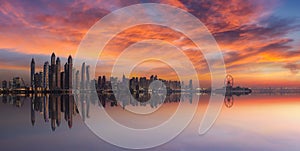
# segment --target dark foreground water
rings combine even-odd
[[[296,151],[300,150],[300,95],[275,95],[271,94],[265,95],[257,95],[253,94],[248,96],[233,96],[233,100],[228,100],[224,105],[218,118],[211,129],[204,135],[198,135],[199,124],[202,118],[208,102],[209,96],[205,95],[201,96],[199,100],[195,100],[196,97],[189,95],[184,96],[184,100],[188,103],[199,101],[197,111],[192,121],[189,125],[181,134],[171,141],[158,147],[150,149],[153,150],[225,150],[231,151],[238,150],[283,150]],[[23,96],[0,96],[0,151],[20,150],[24,151],[79,150],[95,151],[104,150],[126,150],[110,144],[102,140],[92,133],[82,121],[89,117],[89,102],[83,102],[84,109],[77,109],[73,96],[41,96],[40,95],[27,97]],[[122,105],[111,100],[110,96],[102,96],[101,101],[95,102],[105,106],[106,111],[117,121],[126,125],[133,127],[142,128],[154,126],[168,118],[176,109],[178,105],[178,96],[174,95],[167,97],[166,103],[149,118],[145,118],[136,115],[132,115],[124,110]],[[141,110],[158,106],[161,102],[160,101],[150,104],[131,104],[127,102],[126,107],[135,107]],[[79,113],[85,115],[83,120]],[[113,135],[119,135],[115,133]]]

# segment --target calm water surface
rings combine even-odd
[[[145,110],[159,106],[161,102],[160,100],[150,104],[131,104],[130,101],[118,103],[114,102],[112,96],[102,96],[99,102],[89,102],[83,101],[80,105],[85,107],[78,110],[72,96],[33,96],[29,97],[19,96],[0,96],[0,135],[0,150],[4,151],[15,150],[34,151],[42,150],[46,151],[55,150],[87,150],[91,151],[106,150],[126,150],[105,142],[92,133],[83,122],[90,114],[89,105],[97,103],[104,106],[109,115],[117,121],[125,125],[137,128],[145,128],[154,126],[169,118],[176,109],[178,105],[178,96],[172,95],[167,98],[165,103],[155,112],[149,115],[141,116],[128,112],[123,108],[137,108],[141,110]],[[200,100],[197,100],[191,95],[184,96],[184,101],[187,106],[192,105],[196,102],[199,101],[197,112],[189,126],[177,137],[168,143],[150,150],[250,150],[300,150],[300,94],[288,95],[252,95],[245,96],[234,96],[230,100],[226,101],[218,118],[213,127],[204,135],[198,135],[199,124],[202,118],[208,103],[209,96],[206,95],[200,96]],[[85,116],[82,118],[79,113]]]

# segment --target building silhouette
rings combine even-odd
[[[3,89],[7,89],[8,87],[7,81],[5,80],[3,80],[2,83],[2,87]]]
[[[34,81],[35,67],[35,63],[34,58],[32,58],[31,63],[30,77],[30,84],[31,88],[34,88]]]
[[[46,90],[50,89],[49,88],[49,63],[47,60],[44,64],[43,73],[43,88]]]
[[[55,53],[52,53],[51,58],[51,62],[50,66],[48,61],[44,62],[43,70],[44,71],[35,73],[35,63],[34,58],[32,58],[31,65],[31,69],[30,73],[31,79],[31,87],[33,91],[40,91],[57,93],[64,92],[69,92],[69,89],[72,89],[72,77],[73,71],[72,73],[73,68],[72,57],[70,56],[69,55],[68,60],[64,67],[64,69],[62,72],[61,65],[61,61],[59,57],[56,58]]]
[[[80,86],[79,83],[79,72],[77,69],[75,76],[75,83],[74,81],[75,85],[74,88],[77,89],[81,88],[78,86]]]
[[[55,70],[56,72],[55,59],[55,55],[56,54],[52,53],[51,58],[51,63],[49,71],[49,86],[50,90],[54,90],[56,84],[55,79],[56,81],[55,74],[56,76]]]
[[[66,78],[65,79],[67,83],[66,88],[67,89],[72,89],[72,80],[73,78],[72,77],[73,73],[72,75],[73,67],[72,59],[71,54],[68,58],[68,62],[67,71],[64,72],[66,72],[66,76],[65,74]]]
[[[56,71],[55,69],[55,76],[56,74],[55,79],[55,87],[56,89],[60,89],[61,87],[61,83],[60,85],[61,79],[61,68],[60,59],[61,58],[57,57],[56,62],[56,67],[55,65],[56,69],[55,67]]]
[[[90,67],[88,64],[86,67],[86,88],[89,89],[90,89]]]
[[[86,84],[84,83],[86,82],[85,79],[85,75],[86,71],[85,73],[86,66],[85,68],[85,62],[82,63],[81,74],[81,84],[80,88],[83,89],[85,89]]]

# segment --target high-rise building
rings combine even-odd
[[[39,75],[40,74],[36,73],[34,75],[34,85],[35,87],[33,88],[38,88],[38,85]],[[14,86],[13,85],[13,87],[14,87]]]
[[[55,53],[53,52],[51,56],[51,65],[55,65],[55,60],[56,56],[55,58]]]
[[[89,89],[90,87],[90,67],[88,64],[86,67],[86,88]]]
[[[35,73],[34,76],[34,82],[35,88],[42,88],[43,84],[43,73],[41,72],[37,73]]]
[[[74,84],[75,82],[75,87],[73,88],[78,89],[79,89],[79,70],[77,70],[75,76],[75,80]]]
[[[61,89],[65,89],[65,72],[61,72],[60,75],[61,73],[61,83],[60,81],[61,85]]]
[[[49,65],[48,61],[44,63],[43,74],[43,88],[47,90],[48,88],[49,90]]]
[[[68,77],[67,75],[68,83],[68,89],[72,89],[72,80],[73,78],[72,77],[73,73],[72,75],[73,66],[71,54],[68,58]]]
[[[68,89],[68,63],[65,63],[64,68],[64,89]]]
[[[55,82],[56,89],[60,89],[61,87],[61,83],[60,85],[61,79],[61,75],[60,77],[61,71],[61,66],[60,59],[61,58],[57,57],[56,64],[56,71],[55,72],[56,76],[54,77],[56,77]]]
[[[35,63],[34,58],[32,58],[31,63],[31,69],[30,73],[31,73],[30,75],[30,79],[31,87],[34,88],[34,81],[35,67]]]
[[[85,81],[85,71],[86,67],[85,66],[85,61],[82,65],[81,72],[81,84],[80,88],[83,89],[85,89],[85,84],[86,86]]]
[[[15,88],[13,89],[17,88],[21,88],[21,78],[19,77],[14,77],[13,80],[13,84],[12,88]]]
[[[189,80],[189,89],[193,90],[191,89],[193,89],[193,85],[192,80]]]
[[[102,87],[101,85],[102,89],[106,89],[106,77],[104,75],[102,78]]]
[[[9,80],[8,85],[9,90],[10,89],[13,88],[13,80]],[[33,75],[33,77],[34,77],[34,76]],[[33,83],[33,85],[34,85],[34,84]]]
[[[4,80],[2,82],[2,87],[3,89],[7,89],[8,87],[7,82],[8,81]]]
[[[56,74],[55,59],[55,55],[56,54],[52,53],[51,58],[51,64],[49,72],[49,87],[52,91],[54,89],[56,85],[56,80],[55,82],[56,78]]]
[[[98,89],[102,89],[102,87],[100,86],[102,86],[101,82],[102,84],[101,76],[98,76],[98,80],[97,87]]]

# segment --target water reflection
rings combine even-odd
[[[111,107],[121,107],[125,110],[127,106],[136,107],[144,107],[148,106],[152,108],[158,108],[161,104],[166,103],[179,102],[181,98],[183,102],[184,101],[189,101],[189,103],[193,103],[193,94],[191,93],[184,94],[176,93],[171,93],[164,96],[157,93],[150,94],[148,93],[135,93],[132,98],[127,94],[119,94],[115,95],[111,93],[99,94],[96,96],[87,95],[84,93],[75,95],[67,95],[45,94],[21,95],[4,95],[1,97],[4,104],[9,104],[13,105],[17,107],[22,107],[25,101],[29,99],[30,103],[30,118],[32,126],[36,126],[36,116],[42,116],[45,123],[49,123],[51,125],[51,129],[54,131],[61,125],[63,119],[67,122],[69,128],[72,128],[73,121],[73,117],[80,113],[83,121],[90,117],[90,105],[97,105],[104,108],[108,105]],[[79,111],[77,108],[76,103],[81,106]],[[76,99],[78,102],[74,103]],[[203,93],[198,95],[204,95]]]
[[[77,105],[79,105],[81,110],[81,116],[84,122],[88,117],[89,119],[90,106],[93,105],[97,105],[104,108],[108,106],[111,107],[120,107],[124,110],[128,107],[144,107],[157,108],[161,105],[165,103],[174,103],[182,101],[190,101],[188,102],[192,104],[193,100],[193,93],[188,93],[184,94],[178,93],[170,93],[165,96],[161,94],[157,93],[134,93],[133,95],[129,95],[124,93],[120,93],[115,95],[111,93],[99,93],[96,95],[88,95],[85,93],[81,93],[73,95],[77,98],[74,100],[78,100]],[[208,95],[206,94],[197,94],[200,95]]]
[[[71,128],[73,123],[73,115],[79,114],[78,113],[78,111],[74,102],[74,98],[73,95],[34,95],[30,97],[31,99],[31,104],[30,108],[31,112],[31,122],[34,127],[36,117],[36,113],[41,113],[39,114],[44,116],[44,120],[47,124],[50,120],[52,130],[54,131],[56,128],[60,126],[62,118],[63,116],[64,120],[68,123],[69,128]]]
[[[224,103],[227,108],[231,108],[232,107],[234,103],[234,99],[233,95],[225,95],[224,102]]]
[[[134,105],[141,108],[148,107],[158,107],[161,101],[153,102],[130,102],[130,98],[123,98],[124,95],[99,94],[99,100],[95,101],[85,96],[76,95],[72,96],[38,95],[33,96],[17,95],[10,95],[0,96],[1,120],[1,130],[0,143],[3,150],[38,150],[43,147],[47,146],[44,150],[48,151],[60,148],[64,150],[73,150],[78,147],[85,146],[80,150],[123,150],[107,143],[99,139],[85,126],[79,113],[86,115],[85,118],[91,117],[93,102],[100,107],[103,107],[117,120],[129,126],[136,125],[137,129],[155,125],[155,122],[159,123],[167,117],[172,109],[176,108],[176,101],[180,100],[178,94],[171,94],[166,97],[165,102],[175,102],[173,103],[165,103],[162,107],[166,110],[160,110],[152,118],[136,118],[120,111]],[[223,109],[213,128],[206,135],[198,136],[197,131],[201,118],[204,114],[209,95],[200,96],[199,107],[193,120],[184,132],[169,143],[157,148],[157,150],[285,150],[288,146],[288,150],[299,150],[299,141],[300,107],[299,94],[282,95],[257,94],[246,96],[226,96]],[[191,94],[184,94],[183,101],[189,104],[191,97],[194,104],[197,100]],[[75,97],[83,97],[76,102],[86,107],[77,111],[75,103]],[[52,123],[55,122],[55,132],[50,134]],[[72,127],[72,131],[67,131],[69,122]],[[144,94],[140,94],[139,98],[146,97],[150,97]],[[34,126],[31,125],[31,115],[34,122]],[[121,101],[114,101],[119,97]],[[247,138],[254,138],[251,141]],[[225,107],[231,107],[229,110]],[[17,141],[19,145],[15,145]]]
[[[49,123],[53,131],[60,126],[63,120],[65,120],[69,128],[72,128],[73,121],[73,117],[80,113],[83,121],[90,117],[90,105],[97,105],[100,107],[106,108],[107,106],[112,107],[120,107],[124,110],[128,107],[144,107],[157,108],[161,105],[165,103],[178,103],[180,100],[184,102],[187,101],[191,104],[195,101],[193,96],[197,94],[191,93],[170,93],[165,96],[158,93],[136,93],[132,96],[127,94],[118,94],[106,93],[102,94],[99,93],[95,96],[91,95],[87,95],[83,93],[72,95],[65,95],[45,94],[23,95],[2,95],[2,102],[5,104],[11,104],[17,107],[22,107],[26,99],[30,99],[30,117],[32,126],[35,126],[36,122],[36,116],[42,116],[45,123]],[[234,99],[233,95],[226,95],[224,99],[224,103],[227,108],[232,108]],[[80,106],[80,112],[77,108],[76,104]],[[208,95],[206,94],[200,93],[196,95]],[[79,102],[75,102],[76,99]]]

